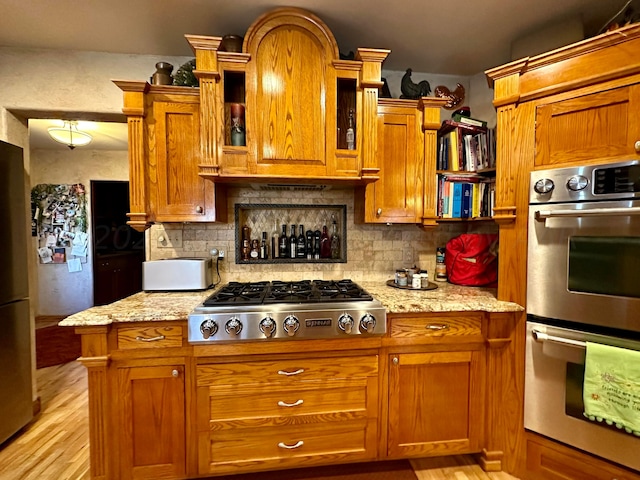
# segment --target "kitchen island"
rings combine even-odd
[[[141,292],[107,306],[95,307],[66,318],[60,325],[74,327],[82,337],[82,363],[88,368],[92,478],[189,478],[337,463],[469,453],[477,454],[479,463],[487,470],[501,470],[505,427],[500,426],[499,408],[503,403],[503,392],[512,388],[511,345],[516,313],[523,310],[520,305],[496,300],[495,290],[439,283],[436,290],[414,291],[396,289],[381,283],[362,282],[362,286],[387,308],[387,334],[380,336],[313,340],[230,342],[214,344],[190,344],[187,340],[187,314],[214,291],[153,293]],[[302,371],[302,375],[279,375]]]

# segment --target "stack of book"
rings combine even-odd
[[[438,134],[438,147],[437,170],[461,171],[472,172],[495,168],[495,130],[486,128],[486,122],[466,117],[458,117],[464,121],[447,120],[443,122]],[[471,121],[481,124],[477,126],[466,122]]]
[[[439,174],[437,180],[438,184],[437,199],[437,216],[441,218],[469,218],[492,217],[495,203],[495,178],[489,178],[478,175],[449,175]]]

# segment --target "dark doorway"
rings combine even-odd
[[[125,181],[91,181],[91,209],[94,262],[93,270],[94,276],[94,305],[108,304],[140,291],[142,287],[142,263],[145,257],[144,246],[144,234],[133,229],[126,224],[129,207],[129,183]]]

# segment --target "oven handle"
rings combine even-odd
[[[577,217],[600,216],[623,216],[640,215],[640,207],[628,207],[624,208],[597,208],[586,210],[576,210],[572,209],[562,210],[539,210],[535,211],[535,219],[538,221],[543,221],[548,218],[557,217]]]
[[[538,330],[534,329],[532,331],[532,335],[535,341],[542,342],[548,341],[563,344],[572,346],[584,349],[586,348],[586,342],[547,334]]]

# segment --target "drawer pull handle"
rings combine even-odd
[[[293,407],[301,405],[305,402],[304,401],[303,399],[300,399],[293,403],[287,403],[282,401],[278,401],[278,406],[285,407]]]
[[[301,440],[299,441],[293,445],[288,445],[283,442],[278,443],[278,447],[285,449],[295,449],[300,447],[304,445],[304,442]]]
[[[297,375],[302,373],[306,370],[302,369],[298,369],[298,370],[291,372],[280,370],[277,372],[279,375],[283,375],[288,376]]]
[[[440,331],[449,329],[449,325],[447,324],[427,324],[425,328],[430,331]]]
[[[148,338],[149,337],[136,336],[136,340],[138,341],[147,342],[151,342],[160,341],[165,339],[165,335],[161,335],[159,336]]]

